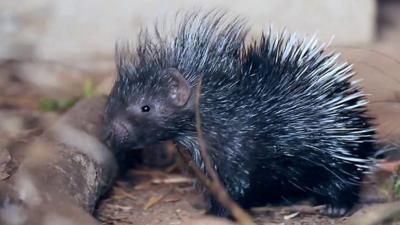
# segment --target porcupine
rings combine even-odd
[[[195,124],[195,98],[197,85],[202,78],[200,101],[201,129],[216,171],[230,196],[244,208],[264,204],[308,198],[318,203],[328,204],[326,213],[332,216],[344,216],[359,199],[360,185],[365,172],[369,170],[375,150],[374,131],[366,114],[366,101],[359,87],[351,80],[353,73],[350,63],[338,63],[339,54],[327,52],[326,46],[318,44],[317,39],[299,39],[294,36],[283,33],[264,32],[260,38],[247,45],[245,41],[249,29],[243,19],[236,17],[231,19],[217,10],[207,13],[189,13],[185,15],[173,33],[162,34],[157,28],[152,32],[145,30],[141,32],[136,49],[125,46],[117,47],[116,58],[118,76],[106,106],[105,130],[115,147],[122,150],[126,148],[138,148],[161,141],[172,139],[189,150],[197,164],[204,169],[199,149]],[[210,213],[227,217],[230,213],[211,197]]]

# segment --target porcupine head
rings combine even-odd
[[[138,76],[129,81],[118,81],[109,100],[107,107],[107,115],[110,119],[108,126],[112,140],[112,145],[121,149],[132,148],[141,148],[159,141],[172,139],[178,131],[177,122],[183,120],[190,121],[193,114],[192,109],[192,104],[190,100],[192,91],[189,83],[180,73],[176,68],[167,68],[156,72],[158,77],[157,81],[143,80],[147,78]],[[124,85],[118,82],[129,82]]]
[[[134,49],[128,45],[117,45],[116,52],[117,78],[106,105],[104,137],[116,149],[132,149],[139,148],[162,141],[172,139],[180,135],[184,136],[195,132],[194,121],[195,110],[194,101],[195,87],[200,75],[222,72],[234,74],[237,69],[240,51],[246,33],[243,21],[239,18],[234,18],[227,20],[224,12],[212,11],[204,14],[196,13],[188,13],[180,17],[178,22],[173,25],[176,30],[164,35],[156,26],[154,30],[143,30],[139,36],[138,43]]]

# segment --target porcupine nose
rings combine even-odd
[[[114,147],[121,147],[127,144],[128,139],[133,139],[133,136],[131,126],[127,121],[117,119],[112,122],[111,127],[113,138],[113,143]]]

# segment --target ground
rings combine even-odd
[[[24,155],[24,147],[58,118],[68,109],[68,104],[81,97],[92,94],[90,86],[99,87],[103,80],[113,72],[112,66],[101,74],[93,74],[85,76],[81,76],[84,71],[73,70],[69,67],[33,61],[21,61],[9,60],[0,65],[0,151],[0,180],[5,180],[12,175]],[[172,225],[187,224],[187,219],[202,218],[205,211],[205,205],[201,197],[201,192],[193,186],[193,178],[182,172],[182,165],[176,163],[166,169],[158,169],[141,166],[131,169],[122,177],[118,179],[114,188],[105,196],[101,200],[95,212],[95,216],[102,224],[133,225],[145,224],[153,225],[160,224],[168,224]],[[372,102],[369,107],[371,116],[376,117],[375,122],[378,126],[378,134],[380,139],[389,142],[400,142],[400,50],[400,4],[393,1],[388,1],[380,10],[379,36],[376,42],[368,46],[346,47],[339,47],[333,46],[332,48],[344,53],[344,57],[354,63],[358,78],[364,78],[363,86],[365,91],[371,94],[368,99]],[[265,207],[254,210],[254,217],[258,224],[343,224],[347,223],[347,218],[333,219],[320,215],[317,208],[304,205],[288,207]],[[364,204],[358,205],[356,214],[362,217],[381,205],[380,201],[388,201],[393,200],[394,196],[391,189],[393,177],[389,175],[375,174],[372,182],[365,185],[367,190],[364,194]],[[45,86],[41,86],[41,79],[47,79],[51,76],[63,85],[53,86],[47,82]],[[34,80],[36,74],[39,80]]]

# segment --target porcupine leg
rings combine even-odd
[[[246,193],[248,192],[249,182],[249,178],[247,174],[242,172],[243,171],[234,173],[225,171],[225,167],[220,174],[228,174],[228,176],[220,176],[221,181],[223,184],[226,191],[229,195],[231,199],[244,208],[249,208],[248,204],[249,204],[246,198]],[[213,195],[210,199],[211,208],[209,209],[208,214],[216,215],[222,217],[227,217],[231,218],[231,212],[219,203],[219,202]],[[235,165],[230,165],[234,167],[227,167],[230,168],[236,168]]]
[[[210,198],[210,203],[211,207],[208,211],[207,214],[213,215],[221,217],[229,217],[230,215],[230,214],[229,210],[224,207],[213,197]]]
[[[207,214],[233,219],[230,211],[219,203],[214,197],[211,197],[210,200],[211,207],[208,211]],[[242,207],[246,209],[250,207],[247,207],[244,201],[232,199]]]
[[[346,183],[342,183],[336,178],[329,182],[321,192],[325,192],[327,194],[323,196],[319,196],[319,202],[328,205],[323,213],[324,214],[331,217],[341,217],[346,215],[357,202],[359,199],[359,194],[360,188],[359,184]]]
[[[248,155],[251,151],[242,148],[242,146],[249,145],[246,141],[236,137],[235,142],[227,143],[225,144],[224,149],[217,149],[221,153],[212,159],[215,166],[218,177],[225,190],[232,200],[244,208],[249,208],[248,194],[250,187],[251,178],[250,175],[253,170],[254,162],[250,161],[251,157]],[[220,203],[213,195],[210,199],[211,207],[208,212],[210,214],[219,216],[232,218],[231,212],[220,204]],[[239,155],[231,153],[239,153],[243,153]]]
[[[325,210],[324,214],[325,214],[331,217],[340,217],[344,216],[349,213],[349,212],[357,201],[358,201],[359,197],[353,192],[356,190],[348,190],[344,192],[339,190],[337,192],[337,196],[332,196],[332,198],[328,200],[327,204],[327,208]]]
[[[231,212],[226,208],[222,205],[220,203],[214,196],[210,196],[210,204],[211,206],[207,213],[208,214],[214,215],[222,217],[227,217],[231,218]],[[245,192],[244,188],[240,191],[239,187],[234,190],[228,187],[230,186],[225,186],[225,188],[232,200],[234,201],[242,207],[246,209],[247,208],[249,208],[248,203],[246,199],[242,193],[246,193]],[[241,184],[237,184],[235,185],[239,185]]]

